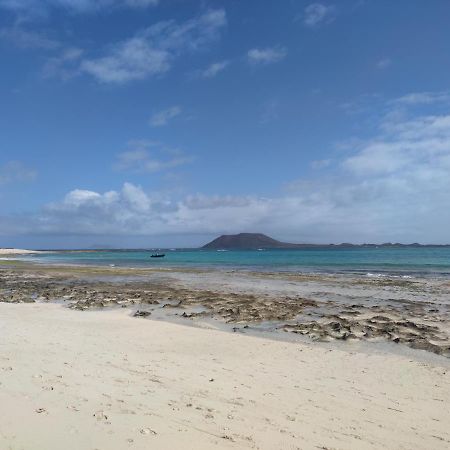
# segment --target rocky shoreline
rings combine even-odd
[[[130,309],[130,313],[137,317],[177,318],[181,321],[200,324],[206,320],[214,320],[227,326],[230,331],[245,332],[249,329],[303,335],[318,341],[341,340],[388,341],[450,357],[450,320],[449,283],[443,282],[431,286],[425,282],[404,280],[368,280],[362,279],[344,280],[348,294],[339,296],[333,289],[329,279],[317,277],[312,281],[323,291],[310,293],[302,292],[302,280],[296,281],[299,285],[299,295],[294,295],[280,292],[262,293],[250,290],[206,288],[200,285],[197,289],[183,282],[158,278],[138,277],[131,281],[125,277],[121,278],[106,272],[100,277],[82,275],[74,270],[6,268],[0,269],[0,302],[15,303],[46,302],[60,302],[75,310],[86,310],[118,307]],[[364,299],[350,294],[357,289],[383,290],[383,298]],[[269,282],[272,275],[268,275],[264,281]],[[329,296],[322,293],[326,286]],[[254,274],[257,279],[265,276]]]

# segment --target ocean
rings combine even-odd
[[[150,258],[154,250],[115,250],[93,251],[58,251],[20,257],[19,259],[44,263],[110,266],[124,267],[211,268],[234,270],[271,271],[280,272],[284,271],[304,273],[351,273],[377,277],[388,276],[429,276],[450,277],[450,247],[409,247],[397,248],[389,247],[367,248],[360,247],[356,248],[324,248],[284,250],[234,250],[224,251],[196,249],[161,249],[157,251],[166,254],[164,258]]]

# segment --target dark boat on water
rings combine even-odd
[[[165,257],[165,254],[161,254],[157,253],[155,254],[153,254],[152,253],[151,258],[160,258]]]

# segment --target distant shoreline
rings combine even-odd
[[[395,243],[373,244],[358,244],[343,243],[339,244],[292,244],[292,246],[280,247],[262,247],[257,249],[252,247],[246,248],[226,248],[226,250],[235,251],[277,250],[294,250],[317,249],[330,249],[375,248],[450,248],[450,244],[421,244],[417,243],[407,244]],[[51,252],[70,253],[87,253],[110,252],[151,252],[156,250],[173,251],[194,251],[198,250],[207,251],[215,251],[219,250],[215,248],[193,247],[151,247],[147,248],[116,248],[92,249],[76,248],[54,249],[50,248],[35,250],[8,248],[0,248],[0,256],[11,255],[39,254]]]
[[[224,251],[213,249],[158,249],[167,256],[156,261],[150,257],[154,250],[148,249],[143,250],[131,249],[29,251],[17,249],[8,249],[8,254],[0,254],[1,265],[20,264],[31,264],[35,266],[74,266],[97,267],[140,269],[151,268],[178,270],[192,269],[197,270],[217,269],[223,271],[243,271],[310,274],[314,273],[338,275],[343,274],[367,277],[412,277],[417,278],[428,277],[450,278],[450,247],[337,247],[311,247],[303,249],[267,249],[263,252],[256,249],[241,249]]]
[[[32,250],[23,249],[9,248],[0,248],[0,256],[13,256],[18,255],[35,254],[42,253],[42,251]]]

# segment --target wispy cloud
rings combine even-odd
[[[0,39],[6,40],[8,41],[17,47],[25,49],[35,49],[54,50],[60,47],[61,43],[59,41],[49,38],[44,34],[39,32],[27,30],[17,25],[0,29]]]
[[[129,142],[129,149],[119,154],[117,160],[115,167],[117,170],[138,173],[152,173],[175,168],[192,162],[193,158],[184,154],[180,150],[168,148],[157,142],[142,140],[138,140]]]
[[[282,47],[269,47],[260,49],[255,48],[248,51],[247,55],[248,61],[252,64],[269,64],[278,62],[284,59],[287,55],[287,50]]]
[[[229,61],[219,61],[221,62],[216,62],[211,64],[205,69],[198,74],[203,78],[212,78],[219,74],[221,72],[226,69],[226,68],[229,64]]]
[[[332,160],[330,159],[323,159],[319,160],[315,160],[311,162],[311,167],[314,169],[318,170],[323,169],[327,167],[329,167],[332,162]]]
[[[277,98],[273,98],[265,102],[262,106],[261,112],[260,123],[264,125],[278,119],[280,110],[280,102]]]
[[[125,2],[124,2],[127,6],[141,8],[149,6],[154,6],[158,4],[159,2],[159,0],[125,0]]]
[[[16,182],[24,182],[33,181],[37,175],[37,171],[24,165],[22,162],[14,160],[15,161],[10,161],[1,166],[0,167],[0,184],[6,184]]]
[[[168,71],[171,66],[172,55],[168,51],[154,48],[149,44],[145,38],[133,38],[118,44],[109,52],[108,56],[101,57],[96,59],[89,59],[83,60],[80,66],[81,71],[91,75],[99,81],[105,83],[124,83],[136,80],[141,80],[153,75],[161,74]]]
[[[83,50],[75,47],[71,48],[67,48],[62,51],[60,55],[49,58],[45,64],[42,71],[44,77],[57,77],[63,80],[67,80],[79,74],[79,70],[78,66],[83,54]]]
[[[171,119],[175,118],[181,114],[182,110],[180,106],[173,106],[166,109],[157,112],[152,115],[149,121],[150,125],[154,127],[159,127],[167,125]]]
[[[154,75],[160,75],[168,71],[176,58],[185,52],[194,52],[204,48],[219,37],[220,30],[226,25],[226,12],[222,9],[210,10],[200,16],[180,24],[172,20],[158,23],[138,33],[133,37],[124,41],[117,43],[107,50],[106,55],[96,58],[84,59],[80,66],[81,71],[94,76],[98,81],[106,83],[124,83],[135,80],[141,80]]]
[[[389,58],[383,58],[376,62],[376,67],[381,70],[386,69],[392,65],[392,60]]]
[[[390,102],[391,105],[402,105],[406,106],[421,105],[444,104],[450,104],[450,91],[441,91],[439,92],[415,92],[407,94]]]
[[[143,8],[157,5],[160,0],[0,0],[0,8],[11,10],[28,17],[43,16],[53,9],[60,9],[72,11],[76,13],[89,13],[96,12],[107,9],[124,7],[135,8]]]
[[[305,8],[304,15],[304,24],[309,27],[315,27],[321,24],[331,23],[335,18],[336,8],[332,5],[327,5],[320,3],[312,3]]]

